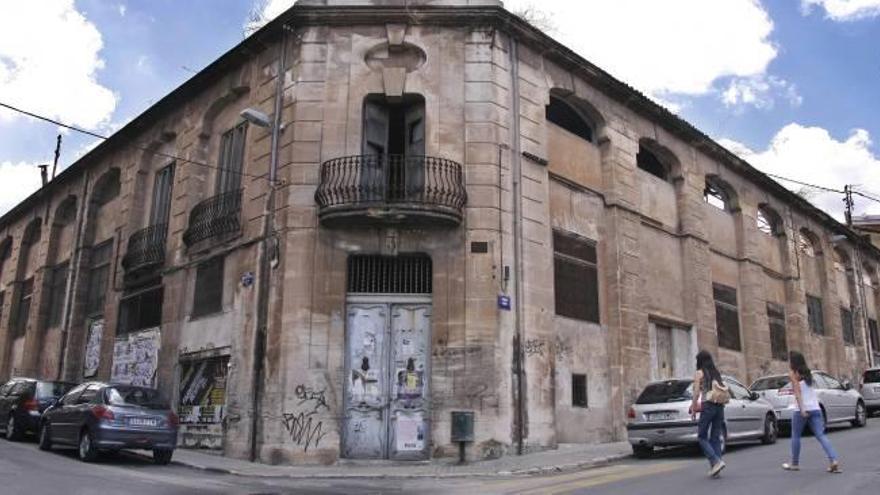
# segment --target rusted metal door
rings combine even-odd
[[[361,303],[348,305],[345,367],[345,415],[343,429],[343,455],[348,458],[417,460],[427,458],[429,450],[429,384],[430,304],[389,304]]]

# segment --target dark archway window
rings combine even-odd
[[[591,143],[594,139],[594,132],[593,128],[572,106],[560,99],[551,96],[550,103],[545,109],[545,116],[547,120]]]
[[[665,181],[668,180],[669,173],[668,168],[653,152],[640,145],[637,155],[637,167]]]

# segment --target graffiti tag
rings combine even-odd
[[[322,408],[329,410],[329,407],[326,401],[325,393],[324,389],[319,390],[313,389],[301,384],[295,388],[295,395],[300,400],[299,405],[307,404],[308,403],[313,407],[312,412],[317,412]]]
[[[294,443],[303,447],[303,451],[307,452],[310,446],[317,448],[321,439],[329,433],[323,431],[323,423],[315,417],[316,411],[307,412],[302,412],[295,414],[287,413],[283,414],[283,424],[285,429]]]
[[[543,356],[545,349],[545,342],[539,339],[530,339],[526,341],[524,347],[524,351],[527,356],[539,355]]]

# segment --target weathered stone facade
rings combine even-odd
[[[452,411],[474,411],[476,435],[468,456],[485,458],[572,442],[602,442],[624,438],[625,412],[646,382],[670,374],[687,374],[697,347],[716,352],[722,369],[746,382],[787,366],[772,353],[767,302],[784,307],[786,348],[803,350],[812,366],[853,379],[869,364],[867,321],[877,320],[880,252],[846,228],[750,167],[685,123],[488,0],[431,2],[303,1],[154,106],[0,220],[0,301],[0,378],[21,374],[70,380],[109,379],[131,371],[118,368],[133,335],[158,329],[158,344],[138,344],[158,354],[144,376],[180,407],[191,371],[208,362],[225,411],[198,424],[184,424],[183,445],[223,449],[231,457],[255,457],[269,463],[331,463],[343,455],[355,364],[346,359],[355,304],[416,304],[406,296],[349,294],[351,255],[427,254],[431,261],[431,291],[417,300],[430,306],[427,375],[421,389],[427,431],[419,430],[418,443],[431,455],[454,455],[457,447],[450,439]],[[424,97],[423,154],[460,163],[467,200],[460,222],[434,222],[437,205],[428,201],[405,222],[375,213],[383,206],[353,210],[354,221],[330,226],[315,193],[329,181],[321,165],[330,160],[364,154],[365,103],[372,95]],[[205,201],[215,205],[223,134],[241,124],[240,111],[251,107],[272,115],[280,75],[282,96],[272,231],[268,244],[268,317],[257,421],[252,421],[258,323],[262,230],[270,189],[272,131],[250,124],[245,138],[240,207],[222,211],[237,225],[186,243]],[[555,315],[553,232],[571,234],[595,243],[599,323]],[[154,223],[155,173],[175,162],[162,259],[145,270],[132,269],[133,235]],[[161,322],[122,336],[120,304],[157,283],[161,288]],[[741,351],[718,347],[713,283],[736,289]],[[224,257],[219,311],[197,316],[194,303],[199,267],[220,255]],[[582,139],[545,117],[552,97],[575,109],[591,127],[592,139]],[[98,311],[89,310],[97,246],[109,240],[112,246],[105,298]],[[807,295],[822,299],[824,336],[808,326]],[[666,177],[655,176],[637,166],[640,150],[648,150],[666,166]],[[70,269],[61,299],[50,298],[53,268],[66,261]],[[707,179],[725,190],[726,208],[718,209],[705,201]],[[18,331],[25,280],[32,280],[29,317]],[[851,309],[855,341],[844,342],[841,307]],[[585,402],[574,406],[572,388],[574,380],[584,380]],[[673,362],[660,366],[668,335]],[[283,74],[278,73],[281,42],[287,43]],[[759,229],[758,213],[772,224],[769,233]],[[63,307],[60,320],[49,315],[56,305]],[[401,449],[399,424],[393,438]],[[509,310],[498,298],[510,297]]]

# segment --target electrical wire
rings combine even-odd
[[[778,175],[769,173],[764,174],[768,176],[777,179],[797,184],[803,186],[812,188],[823,191],[837,193],[841,194],[845,194],[845,191],[826,187],[808,183]]]
[[[145,152],[184,163],[222,171],[226,173],[260,179],[268,179],[265,174],[259,175],[251,174],[241,171],[236,171],[174,155],[155,150],[143,145],[133,142],[130,146]],[[110,136],[106,136],[71,125],[59,121],[36,113],[21,109],[7,103],[0,101],[0,106],[33,118],[59,126],[80,133],[104,140],[109,140]]]

